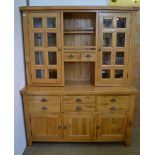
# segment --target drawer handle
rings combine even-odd
[[[74,58],[74,55],[70,55],[67,57],[71,58]]]
[[[58,129],[61,129],[61,126],[58,126]]]
[[[116,110],[116,107],[112,107],[109,109],[113,110]]]
[[[117,100],[113,98],[112,100],[111,98],[111,102],[116,102]]]
[[[48,110],[48,108],[47,107],[43,107],[40,109],[44,110]]]
[[[64,129],[67,129],[67,126],[64,126]]]
[[[82,101],[79,97],[78,99],[77,97],[76,102],[81,102]]]
[[[110,0],[113,2],[117,2],[117,0]]]
[[[86,58],[91,58],[91,56],[92,55],[88,54],[87,53]]]
[[[77,106],[76,109],[77,111],[81,111],[83,109],[79,106]]]
[[[47,99],[43,98],[42,100],[41,98],[41,102],[47,102]]]

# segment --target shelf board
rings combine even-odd
[[[83,31],[79,30],[81,31],[77,30],[79,31],[64,31],[64,34],[94,34],[96,32],[92,31],[89,31],[85,30],[87,31]]]

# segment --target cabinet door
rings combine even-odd
[[[52,139],[50,140],[60,139],[62,136],[62,126],[61,128],[62,124],[61,117],[59,114],[31,114],[31,122],[32,134],[32,138],[35,140],[45,140]]]
[[[94,138],[93,134],[94,126],[94,116],[92,114],[86,113],[68,113],[64,114],[64,138],[65,140],[69,140],[74,141],[74,140],[79,141],[84,141],[84,140],[88,141],[93,139]]]
[[[99,47],[98,52],[97,73],[97,81],[96,81],[98,85],[121,85],[127,82],[128,62],[129,51],[130,27],[131,14],[129,13],[99,13],[99,32],[98,36],[99,38],[98,47]]]
[[[61,50],[60,29],[60,14],[58,13],[32,13],[30,14],[29,15],[29,26],[30,46],[30,51],[31,67],[32,79],[32,83],[55,83],[53,84],[61,83]]]
[[[97,136],[97,140],[102,141],[102,140],[105,141],[119,141],[119,140],[121,141],[125,139],[126,133],[127,118],[126,114],[98,114],[96,118],[96,128]]]

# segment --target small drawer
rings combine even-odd
[[[94,61],[96,58],[96,53],[92,53],[86,52],[85,53],[81,53],[81,60],[83,60]]]
[[[94,112],[95,110],[95,104],[63,104],[63,109],[62,107],[63,112]]]
[[[78,53],[73,53],[69,52],[71,53],[64,53],[64,61],[69,61],[78,60]]]
[[[91,103],[95,104],[95,96],[63,96],[63,104],[91,104]]]
[[[43,96],[39,95],[41,96],[29,96],[29,98],[28,96],[29,102],[38,103],[60,103],[60,96]]]
[[[36,112],[60,112],[60,97],[58,96],[29,96],[29,110],[31,113]]]
[[[103,113],[110,112],[126,112],[124,113],[128,112],[129,108],[129,96],[97,96],[97,111],[100,112],[105,112]]]

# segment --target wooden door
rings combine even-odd
[[[31,121],[32,137],[33,140],[54,140],[61,139],[62,137],[62,126],[61,115],[59,114],[31,114],[31,118],[30,116]]]
[[[128,75],[128,60],[129,56],[130,38],[130,26],[131,14],[129,13],[99,13],[99,28],[98,41],[99,39],[98,46],[97,69],[97,78],[96,85],[122,85],[127,83]]]
[[[58,13],[30,13],[29,16],[29,30],[30,50],[31,68],[32,84],[35,83],[49,83],[54,84],[61,83],[61,48],[60,27],[60,14]]]
[[[88,141],[93,139],[94,137],[94,116],[92,114],[88,113],[67,113],[65,114],[64,115],[64,138],[65,140],[78,141]]]
[[[95,135],[98,137],[96,137],[98,141],[120,141],[125,140],[126,134],[127,119],[127,115],[125,114],[98,114],[96,117],[96,130],[97,134]]]

